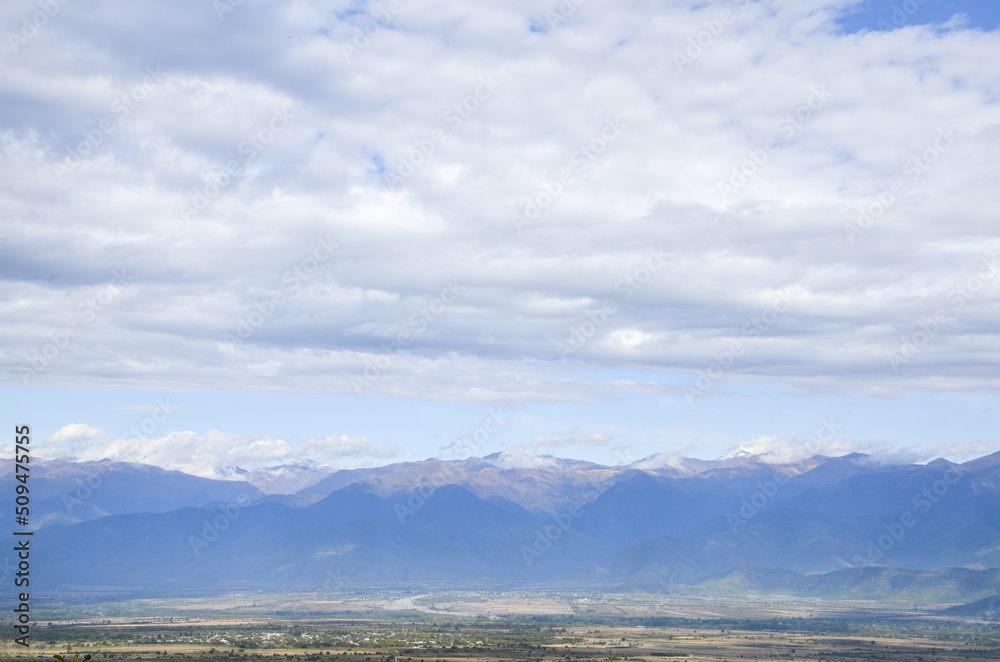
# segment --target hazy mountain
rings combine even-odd
[[[30,528],[37,528],[59,523],[82,522],[114,514],[137,513],[159,513],[186,507],[204,506],[212,503],[234,501],[242,494],[252,501],[263,496],[260,490],[245,483],[209,479],[163,469],[150,465],[103,460],[95,462],[48,461],[33,459],[31,463],[30,483],[31,495]],[[0,461],[0,489],[6,494],[13,494],[15,482],[13,460]],[[4,508],[0,517],[3,526],[10,528],[13,512],[8,508]]]
[[[532,544],[542,523],[522,508],[508,502],[490,503],[457,486],[443,486],[418,504],[380,497],[369,486],[352,485],[303,510],[269,502],[240,509],[187,509],[155,515],[120,515],[75,525],[50,527],[36,533],[38,578],[48,586],[68,583],[137,586],[299,586],[323,583],[329,570],[353,583],[432,581],[503,581],[554,576],[563,566],[596,560],[609,551],[596,542],[569,530],[565,535],[570,542],[530,564],[525,561],[519,546]]]
[[[365,481],[378,476],[395,472],[402,468],[418,464],[409,463],[397,463],[380,467],[337,470],[313,484],[300,489],[297,493],[304,494],[328,494],[354,483]]]
[[[270,495],[242,505],[150,510],[109,516],[79,524],[46,527],[36,535],[39,572],[47,583],[159,586],[317,587],[337,577],[337,585],[438,582],[470,584],[551,583],[632,588],[681,585],[697,591],[781,592],[832,597],[899,596],[903,599],[969,602],[982,598],[980,581],[994,582],[1000,558],[1000,454],[959,465],[939,460],[925,465],[885,465],[860,455],[778,464],[744,453],[721,459],[648,470],[565,461],[532,467],[510,466],[496,456],[448,462],[433,460],[337,472],[292,496]],[[116,499],[129,489],[151,503],[169,478],[174,489],[199,488],[202,507],[214,490],[253,487],[245,483],[214,481],[127,466],[116,469]],[[58,470],[71,474],[84,468],[63,463]],[[139,472],[146,480],[129,482],[124,479]],[[312,490],[323,490],[344,483],[325,496]]]
[[[299,494],[328,493],[357,482],[364,482],[371,485],[381,494],[388,495],[421,492],[448,484],[461,486],[484,499],[500,498],[520,505],[533,512],[554,514],[565,510],[574,504],[583,504],[594,498],[620,476],[632,472],[627,467],[610,467],[574,460],[559,460],[545,463],[537,468],[512,467],[505,464],[500,453],[485,457],[448,461],[432,459],[421,462],[400,463],[378,468],[342,470],[303,490]]]
[[[640,471],[635,471],[621,479],[585,507],[573,529],[599,540],[608,541],[617,548],[625,548],[653,538],[683,534],[705,521],[719,510],[710,504],[704,504],[687,493],[678,481],[663,480]]]
[[[1000,599],[995,589],[991,589],[989,597],[967,604],[959,605],[941,610],[942,614],[952,615],[971,616],[992,620],[1000,620]],[[995,577],[991,583],[995,588],[1000,582]],[[984,582],[984,586],[990,585],[990,583]]]
[[[1000,584],[1000,570],[994,569],[978,571],[961,568],[943,568],[927,571],[919,571],[902,568],[879,568],[871,567],[860,572],[854,569],[807,576],[788,571],[743,568],[700,583],[698,587],[710,593],[720,595],[772,595],[776,594],[806,596],[820,595],[833,599],[871,599],[878,598],[911,601],[915,604],[931,604],[961,601],[971,596],[990,595],[994,592],[992,588]],[[967,614],[974,615],[982,614],[988,609],[991,598],[986,598],[971,605],[965,605]],[[961,612],[946,609],[943,613],[957,613]]]
[[[301,491],[321,481],[333,473],[334,469],[327,465],[316,463],[306,459],[302,459],[283,465],[272,467],[259,467],[250,471],[237,467],[227,467],[215,470],[218,476],[225,480],[242,480],[249,483],[265,494],[275,494],[290,495]]]

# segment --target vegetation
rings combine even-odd
[[[299,595],[284,594],[193,599],[89,603],[82,601],[38,606],[52,618],[35,624],[29,658],[53,659],[53,654],[92,654],[92,660],[302,660],[350,662],[663,662],[674,659],[690,662],[801,662],[807,660],[838,662],[982,662],[1000,659],[1000,624],[981,619],[951,618],[920,610],[895,611],[867,603],[789,603],[786,599],[729,601],[701,598],[565,593],[455,592],[405,598],[413,608],[393,612],[383,607],[400,603],[398,594],[330,596],[342,609],[333,617]],[[424,605],[467,609],[476,604],[489,616],[449,616]],[[550,612],[561,602],[565,613],[509,613],[510,606],[534,604],[534,609]],[[4,657],[25,659],[25,650],[5,643]],[[691,616],[665,615],[691,611]]]

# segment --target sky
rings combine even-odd
[[[504,452],[528,466],[546,454],[623,465],[657,453],[712,459],[740,447],[785,457],[819,446],[827,455],[861,451],[894,461],[965,460],[1000,450],[1000,237],[996,217],[1000,130],[1000,6],[986,1],[727,0],[712,2],[601,1],[447,3],[434,0],[92,2],[14,0],[0,5],[5,41],[0,51],[0,420],[31,425],[37,456],[145,462],[207,476],[225,466],[272,466],[306,458],[340,468]]]

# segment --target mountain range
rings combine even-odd
[[[292,470],[286,489],[308,475],[295,493],[266,493],[247,480],[214,480],[132,463],[51,461],[32,464],[33,580],[45,586],[93,586],[137,588],[163,593],[202,588],[333,590],[386,585],[557,586],[714,594],[781,594],[846,598],[890,598],[915,602],[970,603],[992,597],[1000,579],[1000,452],[958,465],[941,459],[925,464],[885,464],[861,453],[783,463],[744,451],[714,461],[655,457],[615,467],[550,457],[538,468],[510,467],[501,455],[453,461],[432,460],[342,471]],[[13,494],[10,462],[0,465],[0,482]],[[1,569],[9,582],[12,556]]]

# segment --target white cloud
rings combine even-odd
[[[340,435],[312,439],[300,445],[263,435],[242,435],[213,431],[203,436],[190,431],[170,433],[159,437],[133,437],[80,444],[73,447],[71,458],[80,461],[92,461],[107,458],[119,461],[147,464],[209,478],[219,478],[216,469],[238,466],[246,469],[287,464],[301,457],[342,468],[384,463],[388,459],[405,457],[405,453],[394,447],[370,444],[365,438]],[[71,436],[67,432],[64,437],[76,440],[94,438],[93,429],[84,424],[80,424],[90,436]],[[64,453],[44,452],[46,457],[66,456]]]
[[[878,464],[902,464],[925,463],[943,456],[958,463],[996,452],[996,443],[972,442],[961,444],[933,444],[902,447],[883,441],[836,438],[824,441],[815,438],[804,440],[793,437],[779,437],[766,435],[753,438],[742,443],[741,447],[752,453],[761,455],[761,460],[768,463],[780,464],[797,462],[818,455],[830,457],[839,457],[853,453],[861,453],[869,456],[867,461]]]
[[[293,1],[238,7],[220,23],[210,5],[196,2],[68,5],[0,70],[0,201],[5,209],[0,310],[10,322],[0,337],[0,360],[8,383],[75,388],[108,387],[353,393],[351,379],[385,358],[383,345],[434,304],[449,277],[465,288],[458,300],[411,330],[412,342],[364,391],[382,395],[493,403],[591,401],[615,392],[678,395],[680,390],[634,380],[587,378],[591,367],[695,375],[734,341],[748,348],[723,378],[725,384],[761,384],[808,393],[996,390],[1000,385],[1000,350],[996,325],[1000,278],[989,279],[959,305],[954,296],[999,249],[994,214],[1000,127],[997,116],[1000,34],[975,30],[910,27],[887,34],[840,35],[830,20],[850,2],[776,0],[752,3],[682,74],[672,57],[729,3],[587,3],[550,30],[539,5],[520,1],[490,7],[415,0],[348,63],[341,50],[365,19],[341,2],[325,6]],[[619,309],[565,365],[554,347],[609,298]],[[940,309],[950,318],[917,355],[895,372],[886,358]],[[898,178],[907,190],[852,244],[843,228]],[[781,145],[746,183],[723,201],[716,186],[771,138]],[[792,309],[753,343],[742,330],[781,290],[794,293]],[[529,228],[516,233],[510,215],[547,190],[566,167],[572,176]],[[123,267],[136,277],[126,292],[82,324],[81,308]],[[671,258],[628,298],[616,286],[661,245]],[[286,278],[328,234],[341,242],[335,256],[301,278]],[[933,146],[939,130],[952,127],[956,140],[916,177],[905,162]],[[377,172],[419,152],[430,153],[398,189],[387,186]],[[75,168],[56,179],[52,170],[100,129],[102,119],[116,122]],[[807,102],[818,86],[830,97],[790,134],[780,122]],[[76,323],[81,331],[39,370],[50,336]],[[149,65],[163,74],[123,116],[119,99],[141,87]],[[228,346],[222,336],[256,314],[261,321],[245,344]],[[187,219],[178,210],[207,186],[219,188],[206,209]],[[292,122],[257,149],[251,142],[285,108]],[[608,121],[618,118],[626,131],[612,142],[599,142]],[[234,160],[240,173],[214,186],[211,173]],[[456,127],[448,112],[472,97],[476,105]],[[7,25],[20,25],[21,11],[12,3],[0,9]],[[487,99],[475,97],[483,76],[499,81]],[[574,152],[593,155],[577,167]]]
[[[49,436],[43,443],[46,446],[51,445],[66,446],[91,440],[103,434],[103,429],[91,426],[86,423],[72,423],[61,428]]]
[[[551,456],[537,454],[535,450],[526,446],[517,446],[501,452],[492,462],[502,469],[554,469],[558,467],[558,459]]]
[[[687,473],[692,471],[686,458],[680,454],[662,453],[658,453],[632,463],[630,466],[636,469],[647,471],[654,471],[666,468],[675,469],[683,473]]]
[[[556,468],[559,463],[558,458],[541,452],[546,450],[565,454],[572,447],[580,448],[585,447],[607,447],[613,437],[609,435],[598,433],[567,436],[540,437],[526,443],[514,445],[500,452],[494,463],[503,468],[529,468],[533,469]]]

